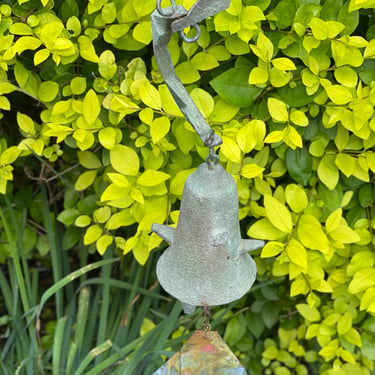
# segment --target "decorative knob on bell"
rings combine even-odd
[[[170,294],[182,302],[185,313],[192,313],[196,306],[212,306],[226,304],[238,299],[248,291],[256,279],[256,264],[247,252],[264,246],[264,242],[260,240],[247,240],[241,239],[239,220],[238,196],[236,184],[232,176],[224,170],[222,166],[216,163],[203,163],[187,178],[183,192],[177,228],[154,223],[151,230],[171,244],[157,262],[157,276],[162,287]]]

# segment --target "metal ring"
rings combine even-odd
[[[156,8],[159,14],[166,17],[173,15],[176,11],[177,9],[177,5],[175,0],[170,0],[172,5],[172,7],[170,8],[162,8],[161,5],[162,0],[157,0],[156,4]],[[165,9],[171,9],[170,11],[166,11]]]
[[[197,24],[193,25],[194,29],[195,27],[196,33],[192,38],[188,38],[184,32],[184,30],[181,30],[180,32],[180,36],[182,40],[188,43],[192,43],[198,40],[201,34],[201,30],[199,24]]]

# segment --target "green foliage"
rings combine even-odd
[[[221,162],[237,181],[239,196],[241,226],[248,236],[266,240],[267,244],[256,259],[261,287],[239,302],[228,317],[228,325],[218,327],[252,374],[296,374],[319,373],[324,375],[369,374],[374,372],[375,257],[374,246],[375,214],[374,210],[375,136],[374,108],[375,98],[373,0],[322,0],[306,1],[232,0],[231,7],[202,24],[202,35],[196,43],[188,44],[173,36],[169,46],[176,71],[209,124],[224,140],[218,151]],[[206,157],[207,151],[181,113],[164,83],[152,56],[150,15],[155,7],[155,0],[99,0],[87,1],[6,0],[0,7],[0,104],[2,127],[0,135],[0,192],[16,202],[23,202],[25,209],[19,212],[25,223],[23,233],[11,233],[12,238],[22,238],[26,255],[42,257],[50,253],[53,263],[57,260],[41,205],[40,182],[49,187],[50,200],[60,208],[52,214],[66,226],[61,242],[62,249],[76,254],[97,252],[105,257],[112,248],[122,257],[130,252],[142,266],[162,241],[149,231],[153,222],[176,224],[183,185],[187,177]],[[0,261],[17,264],[17,256],[4,229],[0,237]],[[68,323],[62,316],[63,298],[60,294],[54,336],[57,343],[69,339],[63,335]],[[37,304],[28,302],[28,285],[20,287],[24,313]],[[103,327],[97,344],[104,351],[108,350]],[[95,354],[86,351],[82,361],[81,373]],[[66,270],[55,275],[55,282],[68,274]],[[145,325],[151,326],[155,317],[148,315]],[[178,2],[189,8],[194,1],[185,0]]]

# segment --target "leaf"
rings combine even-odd
[[[213,55],[206,52],[198,52],[192,57],[191,62],[193,65],[197,70],[206,71],[211,70],[219,66],[219,64],[217,60]]]
[[[190,95],[200,111],[204,118],[208,118],[212,113],[213,112],[215,103],[214,100],[210,94],[202,89],[198,88],[194,88],[190,93]]]
[[[326,154],[321,160],[318,167],[318,170],[317,170],[319,178],[323,183],[330,190],[334,190],[338,183],[339,179],[339,173],[337,168],[334,163],[335,156],[334,155]]]
[[[108,80],[111,80],[116,73],[117,69],[117,66],[115,62],[115,57],[112,51],[109,50],[105,50],[107,51],[102,52],[99,58],[99,63],[98,61],[99,68],[99,72],[102,77]]]
[[[43,81],[39,86],[38,95],[40,100],[44,102],[50,102],[54,100],[55,99],[59,92],[59,84],[53,81]]]
[[[346,311],[339,319],[337,325],[337,331],[339,335],[343,335],[350,331],[350,330],[352,327],[352,317],[349,311]]]
[[[341,85],[332,85],[325,88],[326,91],[328,96],[332,101],[334,103],[339,105],[343,105],[348,103],[354,98],[349,90],[349,89]]]
[[[319,250],[324,253],[329,250],[329,243],[327,237],[323,231],[320,223],[314,216],[305,214],[300,217],[299,223],[297,227],[297,231],[299,239],[304,246],[314,250]]]
[[[337,167],[346,177],[350,177],[353,173],[356,167],[356,158],[348,154],[344,153],[338,153],[336,156],[335,160],[335,164]]]
[[[98,97],[93,89],[90,89],[86,94],[82,104],[82,111],[84,118],[89,125],[93,125],[97,119],[100,113],[101,107],[100,108],[100,103]]]
[[[314,307],[312,307],[307,304],[297,304],[296,307],[298,311],[307,321],[312,322],[320,321],[321,317],[319,311]]]
[[[255,85],[259,85],[264,84],[268,81],[269,77],[268,71],[266,69],[259,67],[254,67],[251,71],[249,77],[249,84]]]
[[[85,235],[84,236],[84,244],[87,245],[88,245],[95,242],[101,236],[102,232],[102,230],[100,226],[95,224],[96,225],[91,225],[86,231]]]
[[[235,67],[224,72],[210,81],[210,84],[219,96],[228,103],[240,107],[246,107],[252,104],[262,91],[262,89],[248,84],[248,80],[250,69],[246,67]]]
[[[285,103],[275,98],[268,98],[267,103],[267,107],[270,114],[273,120],[280,122],[287,122],[289,117],[287,107]]]
[[[266,126],[264,122],[260,120],[252,120],[241,127],[237,134],[237,143],[243,153],[247,153],[253,150],[257,146],[263,143],[266,132]]]
[[[110,235],[106,234],[102,236],[97,240],[96,245],[97,251],[98,251],[100,255],[104,255],[104,254],[109,246],[113,243],[113,237]]]
[[[292,237],[286,248],[286,252],[290,261],[306,270],[307,268],[308,260],[307,251],[301,243],[293,238]]]
[[[340,226],[342,218],[342,209],[340,208],[338,208],[329,215],[326,221],[326,228],[328,233],[329,233],[335,230]]]
[[[308,205],[308,200],[307,196],[305,192],[302,188],[295,184],[288,184],[285,190],[285,194],[286,200],[289,206],[294,212],[299,213],[306,209]]]
[[[3,81],[5,82],[0,82],[0,95],[8,94],[13,92],[17,90],[17,86],[14,85],[9,82]]]
[[[87,171],[81,174],[76,181],[75,186],[75,190],[80,191],[82,191],[86,189],[93,184],[95,180],[97,175],[97,171],[95,170],[91,171]]]
[[[169,192],[174,195],[181,196],[183,192],[184,185],[187,178],[191,173],[195,171],[195,167],[191,169],[183,170],[178,172],[175,177],[171,180],[171,183]]]
[[[156,118],[156,119],[152,121],[150,128],[150,132],[153,143],[155,144],[159,141],[166,135],[167,135],[170,129],[170,121],[168,117],[163,116],[163,117]]]
[[[117,171],[126,175],[134,176],[138,173],[140,165],[139,159],[137,153],[131,148],[127,146],[121,145],[117,145],[112,149],[110,151],[110,160],[113,168]]]
[[[148,81],[147,81],[141,85],[139,92],[140,97],[144,104],[154,109],[160,110],[161,108],[161,99],[159,91]]]
[[[78,37],[78,41],[79,51],[82,58],[86,60],[94,63],[98,63],[99,59],[99,58],[96,54],[95,49],[91,40],[88,36],[84,35],[82,35]]]
[[[344,222],[342,221],[339,226],[335,229],[329,232],[329,235],[335,240],[344,244],[354,243],[360,241],[360,236],[353,230],[347,225],[345,221]]]
[[[272,60],[272,62],[273,66],[278,70],[286,71],[289,70],[295,70],[297,69],[293,61],[288,58],[276,58]]]
[[[283,251],[285,246],[284,244],[280,242],[271,241],[266,243],[262,250],[261,255],[262,258],[267,258],[272,257],[278,255]]]
[[[252,164],[248,164],[244,165],[243,166],[241,169],[241,176],[242,176],[249,179],[254,178],[261,175],[265,169],[253,163]]]
[[[109,150],[110,150],[114,147],[117,142],[116,143],[118,132],[117,134],[117,129],[109,126],[104,128],[99,131],[98,135],[100,144],[105,148]]]
[[[268,194],[264,198],[264,203],[267,217],[272,224],[278,229],[283,232],[287,233],[291,233],[293,227],[291,214],[288,210],[285,205],[284,205],[275,198]]]
[[[184,85],[185,84],[190,84],[195,82],[199,80],[200,79],[200,75],[198,71],[190,61],[185,61],[176,66],[175,70],[178,77]]]
[[[150,43],[152,40],[152,35],[151,22],[149,21],[141,21],[134,27],[132,35],[135,40],[146,45]]]
[[[137,180],[137,183],[142,186],[145,186],[150,187],[158,185],[163,182],[169,179],[170,175],[166,173],[160,171],[152,170],[145,170],[147,171],[143,172]]]
[[[30,136],[35,136],[36,134],[36,130],[35,125],[32,119],[28,116],[19,112],[17,112],[17,122],[21,130]]]
[[[268,218],[264,218],[257,221],[252,225],[251,226],[247,232],[248,236],[252,238],[267,240],[276,240],[280,239],[285,236],[286,233],[278,229],[272,224]]]
[[[224,136],[222,136],[223,144],[222,144],[220,149],[224,156],[230,160],[236,163],[240,163],[241,159],[241,152],[236,142],[231,138]]]
[[[304,112],[297,110],[293,108],[290,113],[290,121],[295,124],[301,126],[306,127],[309,123],[309,121],[307,117]]]
[[[112,215],[108,221],[106,223],[105,227],[109,230],[113,230],[117,229],[121,227],[125,227],[134,224],[136,221],[130,209],[126,208]]]
[[[233,119],[240,109],[238,106],[232,105],[228,103],[221,99],[219,99],[215,104],[214,109],[212,113],[209,118],[209,120],[213,122],[224,123],[228,122]]]
[[[339,67],[347,65],[350,65],[354,67],[360,67],[363,63],[364,60],[361,52],[358,48],[346,45],[342,40],[332,40],[331,44],[332,54],[333,57],[338,68]]]

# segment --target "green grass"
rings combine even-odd
[[[162,355],[171,355],[187,337],[188,332],[177,338],[170,340],[171,334],[183,323],[194,322],[200,312],[191,318],[181,317],[181,308],[179,303],[160,294],[160,288],[155,281],[152,256],[147,266],[141,267],[131,257],[120,259],[115,257],[111,248],[103,258],[76,268],[69,263],[69,252],[61,250],[62,230],[51,214],[46,190],[42,188],[44,224],[50,247],[50,267],[48,271],[35,265],[25,253],[22,240],[26,225],[25,215],[19,216],[19,211],[6,197],[0,211],[0,225],[5,233],[10,255],[6,263],[0,269],[0,285],[2,310],[6,311],[0,319],[4,320],[2,343],[0,351],[0,374],[32,375],[127,374],[151,374],[166,360]],[[155,323],[155,327],[141,337],[140,332],[146,317]],[[81,252],[88,251],[82,247]]]

